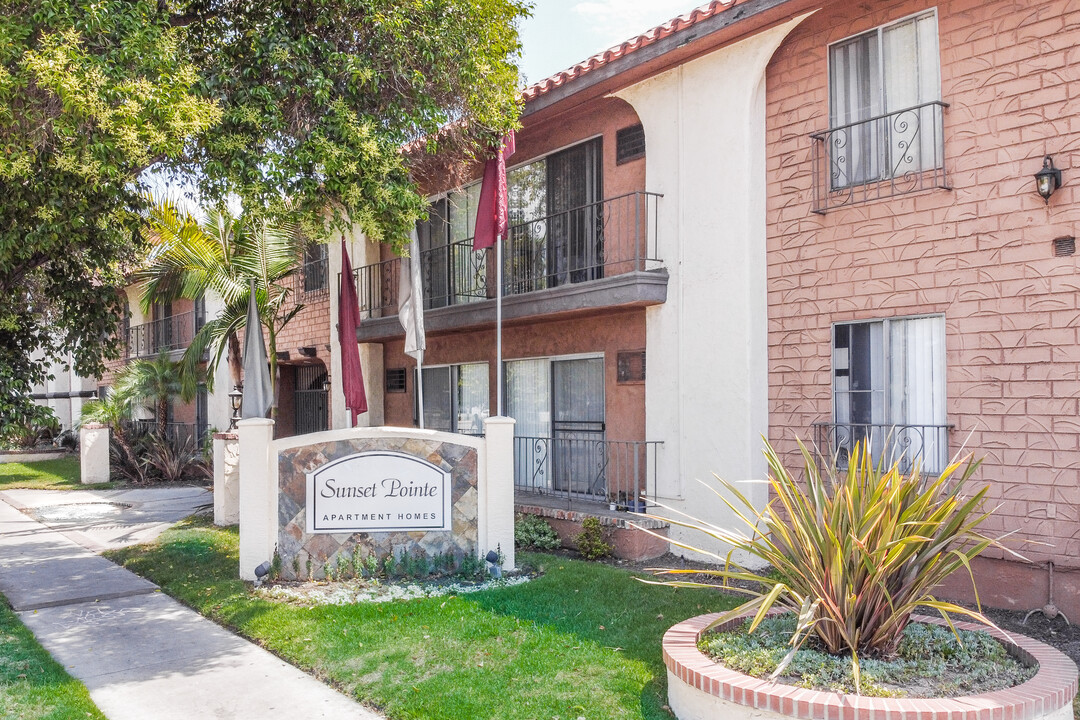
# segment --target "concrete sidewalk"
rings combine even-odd
[[[155,515],[147,506],[155,503],[152,496],[94,498],[83,491],[32,496],[33,491],[0,492],[0,590],[40,642],[68,671],[86,685],[95,703],[110,720],[184,720],[208,718],[276,719],[319,718],[378,720],[381,716],[349,699],[269,653],[227,631],[161,593],[156,586],[100,557],[94,551],[160,532],[160,526],[191,511],[185,505],[201,499],[196,493],[162,498]],[[86,505],[105,501],[120,508],[69,508],[70,513],[50,509],[65,505]],[[47,519],[52,528],[29,515],[35,513]],[[168,493],[176,490],[142,490],[137,493]],[[147,525],[140,531],[132,525]]]

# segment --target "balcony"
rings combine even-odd
[[[584,437],[585,432],[559,437],[515,437],[515,490],[518,495],[539,495],[563,501],[568,509],[576,502],[590,501],[613,505],[619,510],[644,511],[644,498],[656,498],[656,450],[664,443],[653,441],[621,441]]]
[[[128,359],[152,357],[162,352],[182,351],[188,347],[201,324],[201,315],[194,310],[128,328],[126,332],[126,350]]]
[[[934,101],[812,134],[813,212],[823,214],[830,210],[863,202],[936,188],[949,189],[944,164],[944,141],[943,122],[946,103]]]
[[[820,422],[812,424],[816,446],[821,453],[836,456],[839,467],[846,468],[848,459],[856,443],[869,439],[873,462],[884,461],[886,467],[898,462],[901,473],[909,473],[917,466],[923,474],[938,474],[944,470],[949,460],[949,435],[952,425],[909,425],[854,423],[830,423]]]
[[[593,308],[655,305],[666,301],[667,275],[657,254],[656,210],[661,194],[635,192],[512,225],[503,246],[503,277],[504,319],[570,314]],[[437,331],[495,322],[495,249],[472,251],[472,238],[422,251],[420,260],[427,330]],[[362,317],[370,319],[358,331],[359,341],[383,340],[402,334],[397,322],[399,262],[398,258],[358,268],[354,275]]]

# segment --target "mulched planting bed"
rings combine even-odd
[[[876,697],[944,697],[976,694],[1011,687],[1025,682],[1035,675],[1036,669],[1025,667],[1010,656],[1002,645],[987,634],[960,630],[958,640],[948,628],[912,622],[905,630],[895,657],[883,659],[860,656],[861,694]],[[729,669],[759,678],[767,678],[778,667],[790,648],[788,643],[796,624],[795,616],[788,614],[764,620],[753,633],[747,633],[749,621],[733,632],[718,632],[705,634],[699,643],[700,650]],[[815,638],[809,638],[777,681],[785,684],[819,690],[852,693],[856,692],[850,656],[829,655]]]

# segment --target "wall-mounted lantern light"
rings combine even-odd
[[[1062,184],[1062,177],[1061,170],[1054,167],[1052,157],[1048,154],[1044,159],[1042,169],[1034,176],[1036,180],[1038,193],[1044,200],[1048,204],[1050,197]]]

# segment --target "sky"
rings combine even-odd
[[[533,16],[522,21],[520,31],[524,48],[521,60],[522,72],[529,85],[545,78],[703,4],[706,0],[534,0]]]

